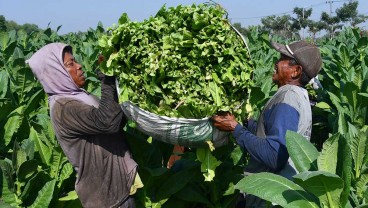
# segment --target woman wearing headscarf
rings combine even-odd
[[[131,194],[135,192],[131,188],[137,174],[137,164],[132,158],[121,128],[127,123],[118,101],[114,77],[108,77],[99,72],[98,76],[101,81],[101,100],[82,89],[85,83],[84,73],[80,64],[74,59],[71,46],[61,43],[52,43],[45,46],[35,53],[28,61],[33,73],[41,83],[48,96],[51,120],[57,139],[65,154],[77,173],[77,179],[75,183],[75,189],[83,207],[136,207]]]

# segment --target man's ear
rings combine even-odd
[[[297,78],[301,76],[302,70],[302,66],[298,65],[297,65],[292,72],[292,78]]]

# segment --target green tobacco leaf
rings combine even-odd
[[[296,168],[300,172],[311,170],[318,170],[317,164],[316,164],[319,153],[317,150],[306,138],[299,134],[295,132],[289,131],[287,131],[286,136],[286,144],[290,157],[294,163]]]
[[[359,132],[359,134],[352,138],[350,138],[351,142],[351,154],[354,162],[355,172],[355,177],[358,178],[360,177],[360,174],[362,167],[365,164],[363,163],[365,156],[366,158],[368,153],[367,150],[367,143],[368,131],[368,127],[366,124]]]
[[[34,174],[37,170],[38,166],[38,164],[37,160],[30,160],[23,162],[20,166],[18,172],[18,180],[21,182],[25,182],[27,178],[28,178]]]
[[[59,201],[67,201],[74,200],[78,198],[78,196],[75,190],[68,192],[66,196],[59,198]]]
[[[19,167],[26,161],[27,161],[27,154],[19,145],[17,141],[14,142],[13,152],[12,156],[13,168],[15,168],[17,175],[19,171]]]
[[[9,204],[5,203],[4,201],[0,201],[0,207],[3,208],[15,208]]]
[[[338,111],[342,113],[346,111],[345,110],[342,106],[342,103],[339,97],[338,97],[334,94],[330,92],[326,92],[329,94],[329,97],[331,101],[335,106]]]
[[[1,186],[2,184],[1,191],[1,200],[10,205],[13,207],[18,207],[16,206],[20,203],[19,202],[17,195],[15,194],[13,176],[13,170],[11,161],[9,159],[5,158],[4,160],[0,160],[0,167],[1,169],[0,173],[2,174],[1,176],[3,180]]]
[[[164,181],[160,187],[157,191],[157,199],[161,200],[164,199],[168,198],[179,191],[183,189],[188,183],[196,174],[196,172],[191,169],[186,169],[182,171],[180,171],[172,175]]]
[[[327,104],[329,103],[323,102],[318,102],[316,105],[316,107],[323,109],[330,109],[331,107]]]
[[[31,98],[29,99],[27,104],[25,108],[24,114],[27,115],[36,110],[37,106],[39,105],[41,100],[45,95],[45,93],[43,89],[40,89],[40,90],[33,94]]]
[[[214,103],[216,106],[220,106],[222,105],[221,96],[224,93],[222,93],[220,88],[215,84],[217,83],[211,82],[210,81],[209,86],[210,92],[214,101]]]
[[[194,186],[188,185],[181,190],[175,194],[175,198],[176,197],[185,201],[193,202],[197,202],[205,204],[210,204],[209,200],[206,197],[200,189]]]
[[[355,111],[357,107],[357,94],[359,91],[359,89],[357,85],[356,85],[352,82],[347,82],[344,86],[343,90],[342,95],[344,98],[344,102],[345,102],[350,105],[349,106],[350,109]],[[352,116],[351,114],[350,116]]]
[[[367,97],[368,99],[368,93],[357,93],[360,95],[364,97]]]
[[[329,172],[334,174],[336,173],[337,159],[338,150],[339,134],[335,134],[324,142],[323,144],[323,148],[317,160],[318,168],[318,170],[323,171]]]
[[[53,148],[53,151],[51,151],[50,164],[50,175],[53,179],[54,178],[58,179],[59,169],[61,169],[61,168],[63,161],[63,156],[64,156],[60,147],[56,147],[58,148]]]
[[[343,135],[345,135],[348,131],[347,126],[347,122],[345,116],[345,114],[344,113],[339,111],[338,114],[338,132]]]
[[[29,206],[34,202],[37,197],[38,193],[47,182],[51,180],[50,176],[46,173],[44,171],[36,173],[36,174],[31,178],[27,181],[25,186],[21,194],[20,198],[25,206]]]
[[[274,203],[286,208],[300,207],[307,208],[311,207],[315,208],[319,207],[318,199],[304,190],[303,188],[289,180],[281,176],[270,173],[257,173],[245,177],[236,184],[235,188],[243,192],[254,195],[263,199]]]
[[[25,140],[22,143],[21,148],[26,152],[28,159],[32,160],[34,157],[34,147],[35,149],[34,142],[30,139],[29,138]]]
[[[5,145],[7,145],[10,143],[13,136],[18,130],[21,125],[23,118],[24,106],[20,106],[14,110],[9,114],[8,119],[4,127],[3,127],[5,131],[4,139],[5,141]]]
[[[222,162],[216,159],[212,154],[209,148],[197,148],[196,154],[197,156],[197,160],[201,162],[201,171],[203,174],[205,178],[205,181],[212,181],[215,176],[215,170]]]
[[[2,171],[3,183],[4,188],[5,186],[9,188],[11,190],[13,190],[14,187],[13,172],[14,171],[11,160],[10,160],[7,158],[3,159],[5,160],[0,160],[0,167]]]
[[[0,46],[2,47],[0,47],[4,52],[6,48],[7,47],[10,40],[9,36],[7,32],[0,32]]]
[[[341,196],[340,200],[340,204],[341,204],[343,208],[348,203],[348,199],[350,194],[352,178],[352,159],[350,145],[348,142],[346,137],[341,137],[340,136],[338,148],[339,146],[338,155],[337,166],[336,173],[343,179],[344,183],[344,187]]]
[[[362,174],[358,180],[356,184],[356,193],[358,197],[363,198],[364,192],[368,191],[367,190],[368,178],[368,174]]]
[[[8,88],[9,79],[7,75],[7,72],[5,70],[1,70],[3,71],[0,71],[0,98],[4,98],[6,96]]]
[[[119,25],[111,31],[111,35],[100,38],[100,45],[104,54],[107,59],[106,66],[101,67],[102,72],[109,74],[113,73],[124,85],[120,85],[120,101],[129,100],[144,109],[156,114],[174,117],[197,118],[202,118],[210,116],[221,110],[229,110],[234,109],[245,99],[247,91],[253,81],[249,78],[253,68],[250,61],[248,52],[238,34],[231,29],[228,20],[224,18],[225,11],[220,7],[204,4],[188,6],[180,6],[173,8],[161,8],[157,15],[142,22],[132,22],[123,17],[124,21],[120,21]],[[181,108],[176,108],[176,104],[185,100],[184,106],[190,106],[192,114]],[[238,110],[233,112],[238,117],[245,117],[245,111]]]
[[[45,207],[49,207],[54,191],[56,181],[55,179],[46,183],[40,191],[38,192],[38,196],[34,202],[30,207],[30,208]]]
[[[58,180],[58,184],[57,184],[59,188],[63,186],[62,185],[64,181],[72,176],[74,172],[73,173],[73,168],[71,164],[67,161],[66,157],[64,155],[64,160],[63,164],[60,169],[59,174]]]
[[[36,147],[37,150],[42,160],[42,162],[48,165],[50,165],[51,149],[46,145],[43,142],[40,138],[36,130],[32,127],[31,126],[30,133],[30,139],[35,143]]]
[[[334,174],[328,172],[320,171],[305,171],[293,177],[295,182],[306,190],[312,193],[319,198],[321,204],[325,207],[340,207],[340,201],[339,203],[341,193],[343,188],[343,180],[338,176]]]

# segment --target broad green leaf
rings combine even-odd
[[[343,112],[339,111],[338,114],[338,133],[343,134],[341,135],[345,135],[346,134],[348,130],[347,128],[347,124],[346,120],[345,115]]]
[[[357,107],[357,93],[359,89],[358,88],[355,84],[351,82],[348,82],[344,85],[343,92],[342,92],[345,99],[346,97],[346,103],[350,105],[349,106],[350,109],[355,111],[355,110]]]
[[[195,186],[187,185],[181,190],[175,194],[175,198],[176,197],[185,201],[193,202],[197,202],[205,204],[210,204],[210,202],[209,201],[201,190]]]
[[[38,196],[34,202],[30,207],[31,208],[44,207],[48,207],[51,201],[54,191],[56,181],[55,179],[46,183],[43,187],[38,193]]]
[[[306,190],[318,197],[321,204],[325,207],[340,207],[340,195],[342,191],[343,187],[343,180],[336,175],[328,172],[320,171],[306,171],[296,175],[293,177],[295,182]]]
[[[330,106],[325,102],[318,102],[316,105],[316,107],[323,109],[330,109]]]
[[[6,51],[5,50],[7,47],[10,40],[9,36],[7,32],[0,32],[0,47],[2,51]]]
[[[357,93],[360,95],[364,97],[368,97],[368,93]]]
[[[263,199],[269,201],[286,208],[301,207],[305,208],[310,207],[316,208],[320,206],[317,198],[305,191],[303,188],[289,180],[281,176],[270,173],[257,173],[245,177],[236,184],[235,188],[243,192],[254,195]]]
[[[19,145],[17,141],[14,142],[13,152],[12,156],[13,168],[15,168],[17,175],[19,171],[19,167],[26,161],[27,161],[27,154]]]
[[[306,138],[299,134],[295,132],[289,131],[287,131],[286,136],[286,144],[288,152],[291,158],[295,165],[296,169],[300,172],[311,170],[318,170],[317,163],[317,159],[319,155],[319,153],[317,150]]]
[[[186,169],[175,173],[165,180],[157,191],[156,195],[158,200],[160,200],[168,198],[179,191],[183,189],[187,184],[195,175],[196,174],[194,170],[192,169]]]
[[[4,202],[5,201],[0,201],[0,207],[3,208],[12,208],[14,207],[9,204]]]
[[[8,118],[7,122],[6,123],[3,128],[4,128],[5,132],[4,137],[5,145],[8,145],[11,141],[12,138],[14,134],[16,134],[23,120],[24,106],[20,106],[11,112],[7,118]]]
[[[338,150],[339,134],[335,134],[324,142],[323,144],[323,148],[317,160],[318,168],[318,170],[323,171],[329,172],[335,174],[336,172],[337,159]]]
[[[217,106],[221,106],[222,104],[221,97],[223,93],[222,93],[220,88],[215,84],[217,83],[211,82],[209,84],[209,89],[213,99],[215,105]]]
[[[60,201],[67,201],[74,200],[78,198],[78,196],[75,190],[71,191],[66,194],[67,195],[58,199]]]
[[[5,158],[4,160],[0,160],[0,164],[1,170],[0,169],[1,176],[3,180],[1,186],[2,184],[1,191],[1,200],[10,205],[13,207],[15,207],[20,204],[20,202],[15,192],[14,187],[13,174],[13,170],[10,159]]]
[[[12,57],[14,60],[17,59],[24,59],[24,55],[22,49],[18,48],[20,47],[15,47],[14,52],[12,56]]]
[[[24,111],[25,116],[26,115],[30,114],[30,112],[35,111],[37,106],[38,106],[42,98],[44,97],[45,93],[43,89],[40,89],[40,90],[33,94],[31,98],[29,99]]]
[[[51,155],[49,165],[50,163],[50,175],[53,179],[54,178],[58,179],[59,169],[60,171],[63,161],[63,156],[64,156],[60,147],[56,147],[58,148],[53,148],[53,151],[51,151]]]
[[[36,130],[32,127],[31,126],[30,133],[30,139],[35,143],[36,147],[37,150],[42,160],[42,162],[48,165],[50,165],[50,158],[52,153],[48,146],[45,145],[40,138]]]
[[[19,181],[24,182],[25,182],[25,180],[31,176],[35,173],[36,173],[38,167],[38,163],[37,160],[33,159],[35,160],[30,160],[23,162],[20,166],[18,170],[18,175],[17,173],[18,179]]]
[[[203,174],[205,178],[205,181],[212,181],[215,176],[215,170],[222,162],[217,160],[212,154],[210,150],[207,148],[197,148],[196,154],[197,156],[197,160],[201,162],[201,171]]]
[[[159,168],[152,169],[150,168],[145,168],[150,174],[152,176],[160,176],[166,173],[167,173],[168,169],[166,168],[161,167]]]
[[[35,149],[34,142],[30,139],[29,138],[25,140],[22,143],[21,148],[26,152],[27,158],[31,160],[34,159],[34,147]]]
[[[232,152],[231,154],[231,158],[233,162],[233,164],[238,164],[241,160],[243,153],[240,147],[241,146],[236,146]]]
[[[340,45],[339,50],[340,62],[342,66],[346,69],[350,68],[351,64],[350,63],[350,59],[348,50],[346,46],[344,45]]]
[[[12,165],[12,161],[7,158],[3,159],[5,160],[0,160],[0,167],[2,171],[3,185],[3,187],[7,187],[11,190],[13,190],[14,186],[14,181],[13,176],[14,170]]]
[[[360,175],[362,167],[365,164],[363,163],[365,156],[366,158],[368,153],[367,148],[367,147],[368,127],[366,124],[359,132],[359,134],[352,138],[350,138],[351,140],[351,152],[354,163],[355,171],[355,177],[359,179]]]
[[[330,92],[326,92],[329,94],[329,98],[330,98],[332,103],[334,104],[336,108],[340,113],[344,113],[345,111],[346,110],[342,107],[342,103],[340,99],[341,98],[339,98],[334,94]]]
[[[69,178],[74,174],[72,165],[67,161],[66,162],[66,158],[64,156],[64,161],[62,167],[61,165],[61,170],[59,171],[58,184],[57,184],[59,188],[62,186],[64,181]]]
[[[38,191],[40,191],[44,185],[45,184],[49,181],[51,180],[50,176],[46,173],[43,171],[39,172],[38,172],[27,181],[25,186],[19,198],[20,198],[25,206],[29,206],[34,202],[38,195]]]
[[[0,71],[0,98],[4,98],[6,96],[8,88],[9,79],[7,75],[7,72],[5,70],[1,70],[3,71]]]
[[[336,172],[343,180],[344,182],[344,187],[341,196],[340,200],[340,204],[344,207],[345,205],[349,203],[348,200],[350,193],[352,180],[352,159],[353,161],[351,154],[350,146],[348,142],[346,137],[340,137],[339,142],[338,148],[339,148],[338,152],[338,156]]]

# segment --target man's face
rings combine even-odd
[[[85,82],[84,71],[83,73],[82,66],[78,63],[76,62],[73,56],[70,52],[65,52],[64,57],[64,65],[66,69],[69,73],[71,77],[78,87],[80,88],[84,86]]]
[[[274,69],[274,73],[272,77],[273,82],[277,84],[280,87],[284,85],[289,83],[290,80],[292,80],[292,75],[295,70],[295,67],[297,67],[297,65],[291,66],[290,61],[293,59],[289,57],[284,55],[281,55],[280,59],[275,63]]]

